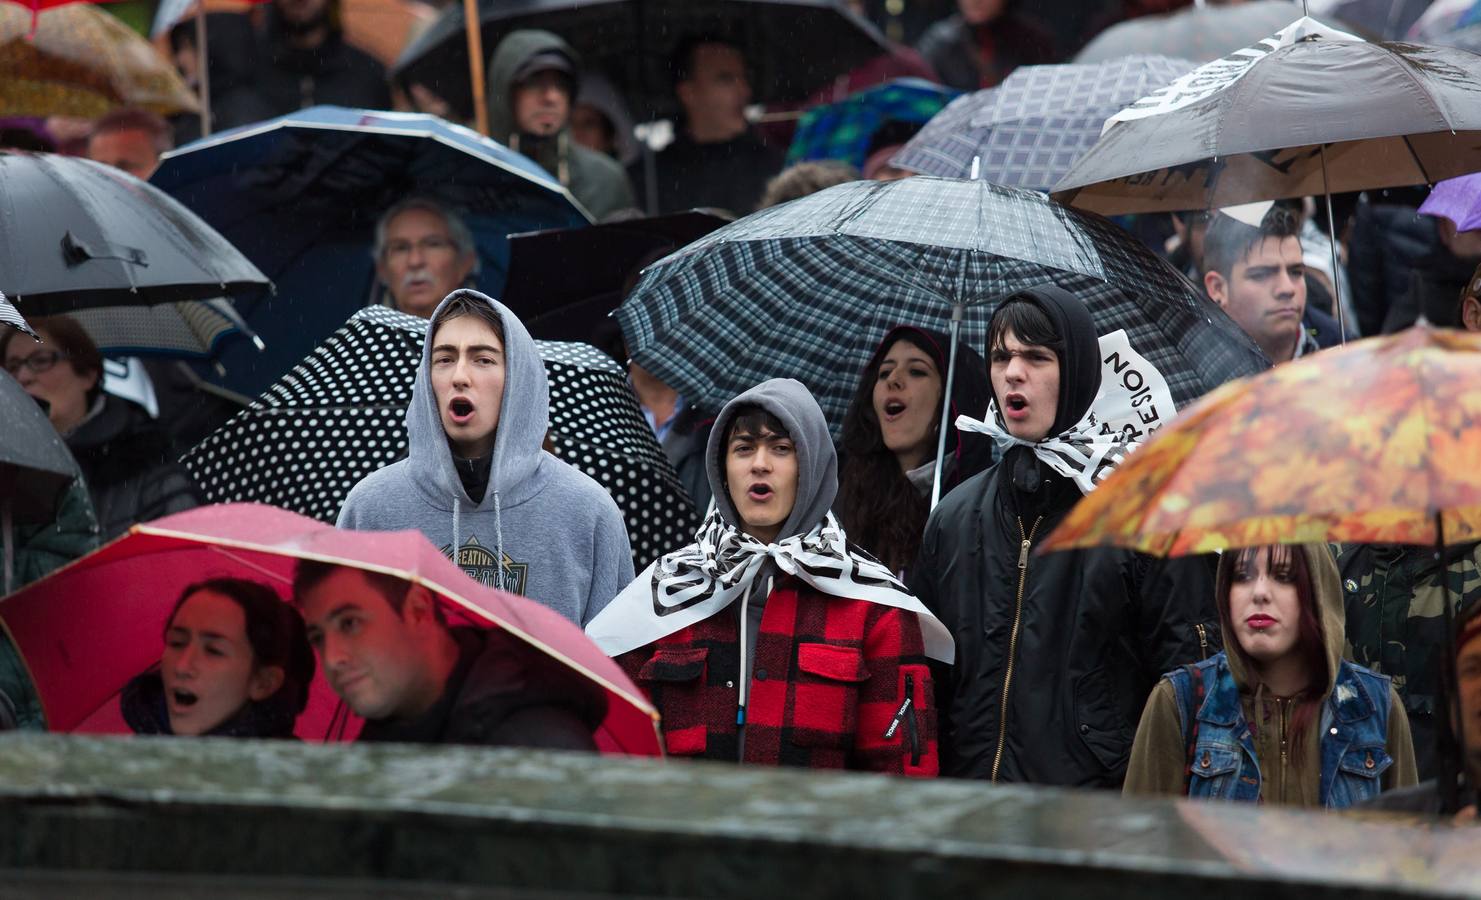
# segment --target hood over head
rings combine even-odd
[[[1324,544],[1305,544],[1292,548],[1304,551],[1312,581],[1313,597],[1322,631],[1327,668],[1323,697],[1332,692],[1345,643],[1345,607],[1340,573],[1331,551]],[[1253,691],[1255,687],[1243,659],[1231,648],[1237,639],[1231,626],[1227,593],[1216,592],[1228,664],[1236,683],[1243,689]],[[1216,584],[1222,585],[1236,562],[1240,549],[1229,549],[1220,554]]]
[[[506,508],[532,496],[540,487],[535,477],[543,455],[542,445],[549,427],[549,384],[538,346],[515,314],[500,303],[472,289],[459,289],[446,296],[430,319],[434,323],[446,305],[460,295],[490,306],[502,324],[505,376],[488,486],[483,498],[473,509],[492,508],[498,498]],[[430,377],[430,360],[434,337],[430,322],[406,417],[410,447],[409,463],[415,470],[414,481],[435,507],[452,511],[455,500],[470,508],[455,466]]]
[[[640,158],[640,147],[634,134],[634,121],[626,102],[613,84],[604,74],[589,71],[580,74],[579,93],[574,103],[587,104],[601,112],[612,124],[615,134],[615,147],[618,161],[625,166],[631,165]]]
[[[838,460],[824,414],[814,397],[802,383],[793,379],[770,379],[740,394],[722,408],[711,429],[706,454],[706,467],[717,510],[731,527],[741,529],[742,523],[727,488],[724,463],[727,430],[741,407],[756,406],[769,412],[781,422],[795,444],[798,466],[798,482],[793,509],[776,537],[778,541],[794,535],[804,534],[820,523],[830,509],[838,490]]]
[[[566,73],[572,82],[573,100],[581,88],[576,73],[580,71],[580,57],[561,37],[549,31],[534,29],[523,29],[509,33],[498,45],[489,62],[487,78],[487,100],[490,134],[495,140],[508,144],[516,129],[511,94],[518,76],[532,74],[523,71],[536,56],[563,56],[567,63]]]

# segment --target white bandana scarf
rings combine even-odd
[[[769,559],[784,574],[793,575],[822,594],[877,603],[916,613],[922,629],[927,656],[948,663],[954,662],[954,642],[949,632],[883,564],[847,549],[845,533],[831,512],[810,531],[768,545],[727,524],[718,511],[712,511],[697,531],[696,543],[661,558],[641,574],[586,626],[587,635],[612,657],[645,645],[713,616],[744,595]]]
[[[991,436],[1001,452],[1015,446],[1030,447],[1036,456],[1062,475],[1073,480],[1082,494],[1088,494],[1131,452],[1174,416],[1177,410],[1164,376],[1147,360],[1133,350],[1123,329],[1099,338],[1102,367],[1102,388],[1086,413],[1071,429],[1035,442],[1020,439],[1007,432],[995,400],[990,402],[983,421],[960,415],[955,424],[959,430]]]

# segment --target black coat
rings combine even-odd
[[[105,393],[103,410],[85,421],[64,439],[79,465],[88,488],[102,540],[106,542],[123,534],[131,525],[193,508],[201,503],[200,491],[185,469],[172,459],[170,438],[140,405]]]
[[[768,181],[782,167],[782,157],[749,131],[727,142],[697,144],[681,127],[674,141],[655,156],[657,214],[672,213],[694,208],[712,207],[743,215],[753,211],[764,193]],[[639,159],[629,170],[639,205],[646,205],[646,173],[644,160]]]
[[[966,481],[944,499],[930,517],[911,583],[912,591],[953,631],[957,663],[937,681],[943,776],[991,779],[1002,733],[999,781],[1115,788],[1122,782],[1142,708],[1162,673],[1218,652],[1220,644],[1213,590],[1214,565],[1205,556],[1167,560],[1119,549],[1078,550],[1040,556],[1030,551],[1024,570],[1016,511],[998,466]],[[1071,481],[1047,472],[1042,506],[1023,517],[1023,534],[1034,544],[1048,537],[1080,495]],[[1006,730],[1002,714],[1006,683]]]

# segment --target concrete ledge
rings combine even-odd
[[[471,897],[1035,897],[1268,897],[1294,898],[1481,895],[1481,830],[1407,824],[1390,820],[1155,801],[1125,801],[1113,794],[651,761],[520,751],[216,740],[92,739],[46,735],[0,737],[0,896],[187,896],[210,888],[213,897],[304,896],[431,896],[431,890]],[[109,884],[104,895],[85,885]]]

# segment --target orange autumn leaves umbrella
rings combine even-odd
[[[1109,544],[1159,555],[1178,555],[1265,544],[1327,542],[1439,544],[1481,539],[1481,335],[1420,325],[1395,335],[1358,341],[1280,366],[1258,376],[1233,382],[1209,394],[1129,457],[1105,481],[1079,503],[1042,546],[1041,552]]]

